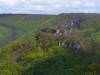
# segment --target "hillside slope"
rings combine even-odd
[[[0,15],[0,47],[1,45],[0,52],[0,75],[99,75],[100,73],[100,14],[85,14],[81,13],[73,14],[67,14],[63,13],[65,14],[53,15],[5,15]],[[61,29],[58,35],[55,38],[55,30],[58,31],[56,30]],[[79,43],[77,44],[81,46],[80,47],[78,50],[75,48],[73,48],[77,45],[72,43]],[[63,34],[66,34],[66,31],[64,32],[69,24],[70,28],[69,26],[68,29],[68,33],[66,36]],[[59,45],[59,41],[62,42],[62,46]],[[69,30],[72,29],[70,34]],[[39,36],[37,41],[37,37],[35,36]],[[65,42],[63,44],[62,40],[63,41]],[[71,23],[72,25],[71,27],[70,25]],[[51,31],[54,30],[54,32]]]

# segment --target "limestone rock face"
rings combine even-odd
[[[80,48],[80,44],[74,41],[69,42],[67,44],[67,48],[69,48],[75,50],[79,50]]]
[[[53,29],[49,28],[47,28],[41,29],[41,32],[46,33],[51,35],[49,36],[52,36],[57,39],[59,47],[68,48],[72,50],[74,50],[78,51],[80,48],[80,44],[78,42],[74,41],[70,41],[68,40],[72,38],[69,36],[72,36],[72,32],[73,33],[75,28],[78,27],[80,27],[82,22],[82,20],[80,19],[76,19],[68,22],[63,23],[65,24],[58,25],[56,29],[51,28]],[[40,35],[37,35],[36,37],[37,41],[41,41],[41,39],[42,39]],[[66,42],[66,40],[67,40],[67,41]]]

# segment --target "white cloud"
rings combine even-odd
[[[40,10],[48,10],[52,12],[52,11],[56,11],[60,10],[64,11],[63,10],[71,9],[75,9],[77,12],[78,9],[82,9],[81,10],[85,8],[85,9],[90,8],[88,9],[100,7],[99,1],[100,2],[99,0],[90,0],[92,1],[88,0],[0,0],[0,6],[1,4],[0,8],[5,7],[6,4],[10,9],[11,7],[11,10],[18,10],[15,12],[19,11],[20,13],[21,9],[23,12],[31,10],[34,10],[32,11],[37,10],[37,11]],[[1,11],[3,10],[1,9],[0,9]],[[19,10],[20,8],[20,11]]]
[[[85,3],[85,6],[88,7],[95,7],[96,5],[96,3],[92,2],[89,2]]]
[[[32,9],[37,10],[45,10],[50,8],[47,6],[37,5],[33,5]]]
[[[68,0],[64,3],[66,3],[65,7],[70,8],[91,8],[96,7],[98,3],[96,2],[91,1],[91,2],[88,0],[87,1],[81,0],[72,0],[68,1]],[[97,3],[97,4],[96,5],[96,3]]]
[[[24,5],[29,4],[29,5],[33,3],[43,3],[47,5],[45,5],[39,6],[41,5],[37,6],[39,5],[35,6],[33,4],[33,7],[36,7],[40,9],[41,8],[46,8],[55,7],[53,8],[58,7],[56,8],[60,7],[58,8],[63,7],[75,8],[84,7],[95,7],[96,6],[96,2],[90,2],[90,0],[85,0],[87,1],[81,0],[0,0],[0,5],[6,5],[13,6],[17,4],[18,3],[24,3],[21,5]]]
[[[31,4],[32,2],[35,3],[36,2],[37,4],[34,5],[33,3],[32,8],[36,10],[49,10],[49,9],[53,9],[53,8],[60,8],[64,6],[64,4],[56,1],[57,1],[53,0],[50,1],[50,0],[32,0]],[[41,2],[41,4],[39,5],[38,2],[40,3]],[[41,1],[42,1],[42,2]],[[42,3],[43,3],[43,4]]]
[[[48,4],[46,5],[34,5],[36,6],[33,5],[34,10],[35,9],[48,9],[52,8],[50,9],[55,8],[60,8],[58,9],[63,8],[92,8],[97,6],[96,3],[97,2],[92,2],[91,0],[91,2],[88,0],[87,1],[81,0],[65,0],[67,1],[61,0],[63,1],[59,0],[57,1],[53,0],[49,1],[51,0],[30,0],[34,3],[35,2],[39,2],[43,3],[41,2]],[[37,8],[35,8],[35,7],[36,7]]]
[[[82,2],[77,0],[78,1],[72,1],[71,4],[72,7],[78,7],[82,5]]]
[[[15,5],[18,1],[19,0],[0,0],[0,4],[3,5],[7,5],[11,6]]]

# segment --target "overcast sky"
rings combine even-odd
[[[45,14],[45,13],[47,14],[51,14],[66,13],[71,13],[78,12],[93,13],[100,13],[100,0],[0,0],[0,13],[29,13],[33,14],[31,13],[35,14],[33,13],[38,14],[42,14],[40,13]]]

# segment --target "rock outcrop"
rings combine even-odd
[[[59,47],[68,48],[72,50],[74,50],[78,51],[80,48],[80,44],[78,42],[74,41],[71,40],[71,41],[68,40],[70,37],[70,35],[71,37],[74,30],[76,27],[80,27],[81,25],[82,20],[80,19],[76,19],[74,20],[73,20],[69,22],[65,22],[65,23],[61,25],[57,25],[57,28],[56,29],[44,28],[46,29],[41,29],[41,32],[47,33],[51,35],[49,36],[54,36],[54,38],[56,38],[58,42]],[[36,38],[37,42],[39,43],[41,40],[42,39],[40,35],[38,34],[37,33]],[[66,41],[67,39],[68,41]]]

